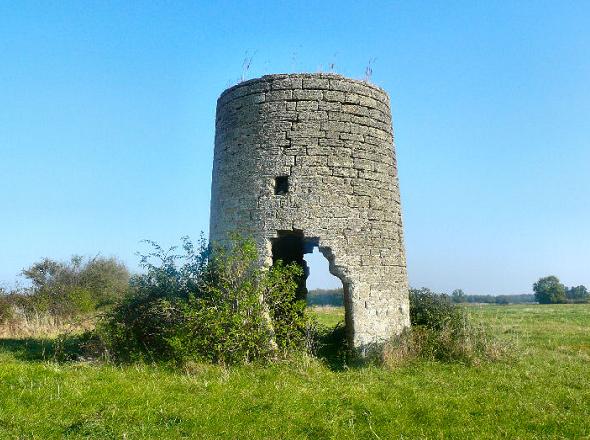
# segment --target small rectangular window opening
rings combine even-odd
[[[288,176],[277,176],[275,179],[275,195],[283,195],[288,193],[289,189],[289,185]]]

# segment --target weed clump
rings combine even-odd
[[[417,358],[445,362],[458,362],[468,364],[477,364],[485,360],[492,360],[500,356],[503,349],[482,325],[473,323],[463,307],[453,303],[447,295],[437,294],[426,288],[410,290],[410,315],[411,327],[399,336],[394,338],[385,345],[383,355],[386,364],[393,366],[403,363],[410,359]]]

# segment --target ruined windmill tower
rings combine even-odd
[[[286,74],[265,76],[241,83],[224,91],[217,102],[216,129],[211,206],[210,241],[223,242],[232,231],[256,239],[263,264],[271,265],[274,260],[303,262],[303,255],[317,246],[329,262],[330,272],[343,282],[348,338],[355,348],[361,349],[399,333],[409,325],[408,287],[402,229],[401,212],[389,99],[383,90],[368,83],[332,74]]]

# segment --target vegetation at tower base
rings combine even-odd
[[[196,249],[188,238],[183,239],[182,254],[176,254],[176,249],[165,250],[152,241],[153,252],[142,257],[141,262],[147,273],[133,277],[128,295],[107,314],[99,325],[98,331],[109,350],[116,359],[125,361],[142,360],[161,360],[182,363],[189,360],[206,361],[223,364],[270,360],[284,357],[291,353],[304,350],[308,347],[312,321],[306,314],[304,302],[296,299],[296,278],[302,274],[300,266],[277,264],[269,269],[260,268],[255,244],[250,240],[233,237],[228,246],[208,247],[203,238]]]
[[[298,280],[303,274],[298,264],[285,265],[279,260],[269,269],[260,268],[256,244],[251,240],[233,236],[228,246],[211,249],[203,238],[196,247],[188,238],[183,239],[182,247],[165,250],[151,241],[152,251],[140,258],[145,273],[132,276],[127,285],[128,271],[114,259],[97,258],[86,261],[78,257],[65,264],[46,259],[31,266],[26,272],[34,284],[28,294],[4,293],[0,295],[0,335],[6,337],[59,336],[43,349],[51,359],[108,358],[118,362],[147,361],[170,361],[180,364],[191,361],[231,364],[283,359],[297,353],[312,354],[331,364],[336,361],[342,366],[384,360],[390,364],[392,359],[405,361],[419,357],[441,361],[472,363],[487,358],[497,347],[481,328],[471,325],[463,307],[452,303],[448,296],[434,294],[427,289],[413,290],[410,296],[410,316],[413,327],[399,336],[393,336],[390,342],[369,347],[369,358],[358,360],[356,348],[346,341],[344,324],[334,322],[322,326],[311,318],[305,302],[297,297]],[[43,310],[63,320],[52,327],[37,327],[37,332],[14,332],[14,325],[23,309],[28,313],[38,313]],[[311,301],[342,298],[341,291],[323,291]],[[82,307],[76,292],[90,292],[89,306]],[[94,330],[97,310],[100,317]]]
[[[226,246],[209,247],[203,238],[196,248],[188,238],[184,238],[181,251],[176,248],[165,250],[151,241],[152,251],[140,259],[146,273],[132,277],[128,294],[104,315],[97,328],[98,334],[111,357],[118,361],[170,361],[181,364],[191,361],[205,361],[224,365],[281,359],[295,353],[310,353],[313,346],[319,347],[320,356],[337,354],[350,363],[357,352],[351,351],[344,340],[343,326],[319,329],[307,313],[305,301],[297,298],[297,280],[303,273],[298,264],[285,265],[279,260],[270,269],[261,268],[255,242],[234,235]],[[493,343],[481,328],[471,325],[462,307],[452,303],[447,296],[434,294],[426,288],[410,292],[410,312],[412,327],[400,336],[395,336],[388,345],[372,348],[371,352],[391,364],[391,359],[404,360],[420,357],[442,361],[478,362],[488,356]]]
[[[415,357],[446,362],[459,362],[469,364],[476,364],[482,361],[496,359],[507,353],[509,345],[493,337],[487,328],[479,324],[474,324],[468,315],[465,308],[454,303],[449,296],[435,293],[426,288],[410,289],[410,310],[411,328],[405,331],[401,336],[393,338],[384,348],[383,356],[386,364],[395,366]]]

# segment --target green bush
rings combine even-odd
[[[4,291],[0,288],[0,325],[1,325],[7,322],[12,318],[13,314],[13,307],[7,296]]]
[[[46,314],[59,318],[71,318],[78,315],[85,314],[114,303],[118,299],[122,297],[128,289],[129,273],[125,265],[113,258],[96,257],[86,260],[79,256],[73,256],[69,262],[60,262],[47,258],[35,263],[21,273],[31,282],[31,287],[12,292],[8,297],[13,306],[27,316]]]
[[[390,363],[396,363],[412,357],[417,357],[446,362],[476,363],[482,360],[497,357],[502,349],[494,339],[490,338],[485,329],[472,323],[466,313],[464,308],[452,302],[449,296],[435,293],[426,288],[410,290],[410,314],[411,328],[398,337],[393,339],[385,348],[384,353],[385,359]]]
[[[448,296],[434,293],[425,287],[420,289],[411,289],[409,294],[410,302],[410,319],[412,326],[427,328],[436,331],[440,331],[447,327],[459,328],[463,325],[465,318],[464,313],[464,309],[454,304]]]
[[[143,360],[157,360],[181,362],[195,360],[227,364],[272,359],[306,347],[310,322],[305,313],[305,302],[296,300],[296,277],[302,275],[300,266],[278,264],[267,270],[259,268],[255,243],[235,237],[229,246],[209,249],[202,238],[197,250],[187,238],[183,238],[183,253],[175,254],[175,248],[165,251],[152,241],[153,252],[142,257],[141,262],[146,272],[133,278],[131,290],[125,298],[106,314],[99,326],[99,332],[113,356],[122,361]]]

